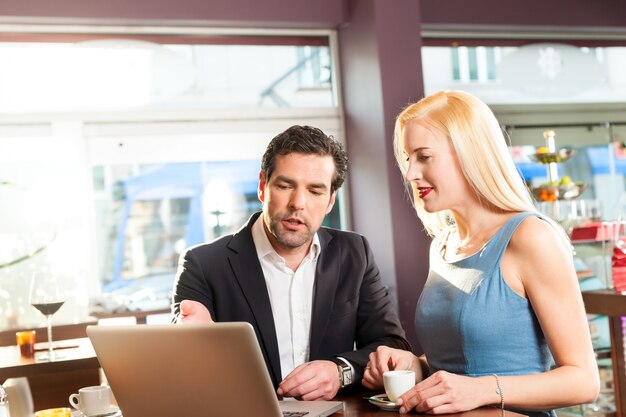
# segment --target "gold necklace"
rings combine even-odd
[[[452,244],[454,247],[454,252],[457,256],[467,251],[476,246],[480,248],[488,242],[500,229],[506,220],[504,221],[496,222],[495,224],[485,230],[480,230],[474,235],[470,237],[464,242],[462,242],[459,233],[458,225],[454,225],[447,239],[445,246],[447,248],[452,234],[453,236]]]
[[[468,242],[464,243],[461,242],[457,227],[454,227],[450,232],[442,248],[443,251],[446,251],[449,247],[453,247],[455,255],[457,256],[463,252],[468,250],[470,248],[469,239]]]
[[[456,255],[466,252],[474,247],[481,248],[490,238],[489,234],[479,233],[468,238],[463,243],[458,232],[458,228],[456,228],[455,233],[455,238],[456,242],[454,242],[455,250]]]
[[[482,234],[470,237],[463,243],[460,237],[458,227],[455,226],[453,233],[455,240],[453,243],[455,248],[454,250],[455,256],[468,251],[474,246],[473,241],[478,241],[480,243]]]
[[[466,251],[469,247],[459,242],[455,244],[455,254],[458,255]]]
[[[471,246],[470,242],[471,238],[466,241],[468,242],[463,243],[458,235],[458,231],[457,229],[456,238],[456,242],[454,243],[455,249],[455,254],[458,255],[468,250]]]

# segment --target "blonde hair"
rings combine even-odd
[[[450,140],[458,158],[463,174],[480,199],[498,209],[508,212],[538,212],[528,188],[524,182],[512,159],[501,128],[492,112],[486,104],[471,94],[460,91],[439,91],[407,107],[396,117],[394,136],[394,153],[414,206],[429,235],[436,235],[453,222],[453,218],[449,210],[430,214],[424,210],[422,200],[416,196],[416,191],[406,179],[408,167],[403,146],[403,132],[409,122],[418,121],[421,125],[444,135]],[[569,240],[561,227],[555,224],[556,229],[569,244]]]

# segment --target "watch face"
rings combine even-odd
[[[347,367],[342,369],[342,386],[346,386],[351,384],[352,383],[352,379],[351,370]]]
[[[348,371],[343,373],[343,386],[348,385],[352,383],[352,380],[349,369]]]

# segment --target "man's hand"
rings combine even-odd
[[[334,362],[325,360],[318,360],[310,362],[304,363],[293,370],[280,384],[277,391],[278,395],[286,397],[292,397],[303,400],[330,400],[334,398],[340,388],[339,373],[338,367]]]
[[[362,384],[369,389],[379,389],[383,387],[383,374],[388,371],[393,370],[414,370],[417,382],[422,379],[422,374],[419,359],[411,352],[383,346],[379,346],[376,350],[369,355],[369,361],[365,369]]]
[[[214,321],[211,316],[207,308],[202,304],[198,302],[190,300],[183,300],[180,304],[180,314],[177,319],[177,323],[213,323]]]

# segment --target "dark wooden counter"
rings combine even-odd
[[[610,333],[611,353],[614,383],[616,414],[618,416],[624,416],[626,411],[626,374],[624,348],[624,341],[622,317],[626,315],[626,296],[611,289],[602,290],[583,291],[582,294],[587,314],[596,314],[608,316]]]
[[[164,309],[141,311],[134,311],[114,313],[99,313],[97,314],[92,312],[91,316],[97,319],[117,318],[126,317],[134,317],[137,324],[146,324],[148,316],[158,315],[163,314],[171,314],[171,308],[166,308]]]
[[[90,325],[96,325],[98,321],[92,320],[76,324],[53,325],[52,330],[52,337],[54,342],[67,339],[74,339],[86,337],[86,327]],[[16,344],[16,332],[23,330],[36,330],[36,342],[47,342],[47,327],[40,327],[38,328],[22,328],[5,330],[0,332],[0,346],[11,346]]]

